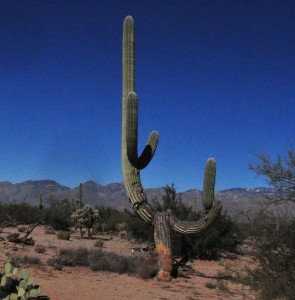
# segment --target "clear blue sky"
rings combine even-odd
[[[160,135],[159,145],[151,164],[141,172],[143,187],[159,187],[173,182],[180,192],[190,188],[202,188],[204,166],[207,158],[214,157],[217,161],[217,190],[235,187],[249,187],[266,186],[262,178],[257,178],[248,169],[248,163],[256,161],[254,151],[269,153],[274,159],[277,152],[284,153],[294,141],[295,117],[295,1],[239,1],[182,0],[133,1],[115,0],[109,1],[19,0],[1,0],[0,8],[0,181],[7,180],[16,183],[31,179],[52,179],[71,187],[91,179],[101,184],[122,181],[121,168],[121,148],[122,26],[125,15],[133,15],[136,27],[136,89],[139,99],[139,148],[141,152],[150,130],[157,130]]]

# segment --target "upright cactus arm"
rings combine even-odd
[[[214,199],[215,182],[216,176],[216,161],[211,158],[207,160],[204,173],[203,188],[203,193],[202,198],[203,206],[205,210],[209,210],[212,206]]]
[[[170,214],[169,219],[170,224],[174,231],[179,232],[183,234],[187,234],[198,233],[202,231],[211,225],[219,216],[221,212],[222,208],[222,203],[218,201],[214,201],[214,192],[216,173],[216,163],[214,159],[211,158],[207,160],[205,168],[202,200],[205,211],[205,215],[197,221],[183,221]]]

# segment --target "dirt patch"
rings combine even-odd
[[[32,236],[35,242],[35,246],[24,246],[17,244],[10,243],[4,240],[0,241],[0,262],[1,266],[6,258],[5,253],[9,252],[16,256],[21,256],[26,255],[40,258],[41,264],[29,266],[30,271],[36,278],[36,283],[42,287],[42,295],[45,299],[58,300],[89,299],[87,300],[139,299],[143,300],[148,299],[183,299],[187,300],[198,299],[255,299],[255,295],[245,286],[235,284],[229,281],[222,281],[222,285],[214,279],[193,275],[189,278],[178,278],[175,281],[167,283],[159,282],[153,279],[144,280],[138,277],[125,274],[121,274],[106,272],[94,272],[85,267],[64,267],[62,271],[58,271],[47,265],[47,260],[59,252],[59,249],[66,248],[77,248],[82,247],[93,248],[94,240],[96,236],[92,240],[84,239],[80,239],[78,234],[73,233],[69,241],[57,239],[56,235],[49,234],[45,234],[43,226],[38,226],[33,232]],[[189,263],[200,275],[213,276],[217,276],[220,272],[224,271],[227,265],[237,266],[239,269],[250,262],[247,257],[239,257],[235,260],[224,258],[218,261],[203,261],[197,260]],[[111,236],[112,239],[104,241],[103,251],[114,252],[122,256],[141,255],[137,250],[133,251],[131,250],[142,246],[131,242],[118,236]],[[8,233],[18,231],[14,228],[5,228],[0,236],[5,239]],[[36,246],[45,248],[45,253],[35,253]]]

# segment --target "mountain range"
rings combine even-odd
[[[72,199],[76,200],[78,196],[79,187],[71,188],[60,184],[52,180],[29,180],[24,182],[14,184],[7,181],[0,182],[0,203],[7,203],[13,202],[18,203],[24,202],[33,205],[37,205],[40,193],[42,195],[45,207],[51,200],[68,199]],[[92,181],[88,181],[83,184],[83,203],[87,203],[93,205],[102,205],[116,208],[120,210],[127,209],[132,209],[128,201],[123,183],[111,183],[104,186]],[[258,200],[268,197],[274,197],[274,190],[270,188],[233,188],[216,192],[215,198],[222,201],[224,208],[229,214],[233,214],[239,210],[250,209],[256,205]],[[178,194],[184,203],[192,207],[197,200],[197,206],[201,208],[201,199],[202,191],[195,189],[191,189]],[[144,189],[149,202],[156,198],[160,202],[165,192],[165,186],[158,188],[154,188]]]

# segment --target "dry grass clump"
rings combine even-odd
[[[25,225],[21,225],[17,226],[18,233],[19,232],[26,232],[27,228]]]
[[[57,239],[62,240],[70,240],[70,235],[72,234],[68,231],[59,231],[56,233]]]
[[[64,249],[60,250],[58,255],[49,260],[48,259],[48,264],[53,267],[57,269],[62,269],[63,266],[88,266],[91,270],[96,271],[104,271],[115,272],[120,274],[124,273],[138,275],[144,279],[152,278],[156,273],[156,262],[155,258],[151,257],[141,257],[135,256],[129,257],[121,256],[117,254],[110,252],[105,252],[99,248],[94,249],[80,248],[76,249],[72,248]]]
[[[45,234],[55,234],[55,230],[51,227],[53,226],[46,225],[44,230]]]
[[[35,252],[38,253],[45,253],[46,249],[44,246],[36,245],[34,249]]]
[[[41,263],[41,261],[39,257],[24,255],[22,256],[12,256],[11,260],[14,265],[19,266],[20,264],[27,265],[40,265]]]
[[[101,247],[99,248],[103,247],[104,243],[105,242],[101,239],[98,239],[94,241],[93,246],[96,247]]]

